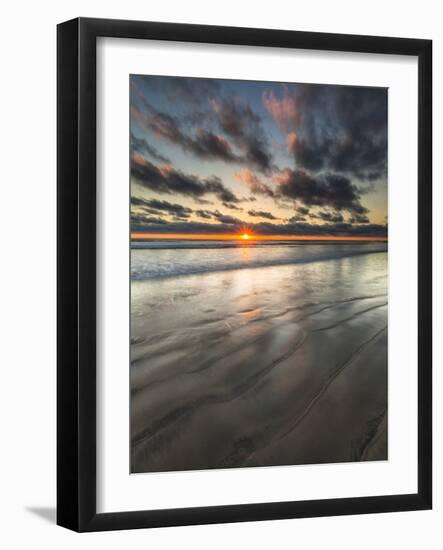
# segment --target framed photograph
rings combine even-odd
[[[58,524],[77,531],[90,531],[430,509],[432,505],[431,245],[432,127],[432,43],[426,40],[80,18],[58,25]]]

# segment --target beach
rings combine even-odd
[[[157,242],[135,243],[131,251],[131,355],[130,378],[131,406],[131,473],[328,463],[387,459],[387,243],[269,243],[265,245],[228,243]]]

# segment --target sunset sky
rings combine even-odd
[[[133,236],[154,235],[160,237],[234,235],[246,233],[257,236],[346,237],[387,237],[387,89],[371,88],[148,76],[132,75],[130,79],[131,139],[131,231]]]

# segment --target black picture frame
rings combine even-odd
[[[58,219],[57,364],[57,524],[76,531],[93,531],[247,521],[431,509],[432,502],[432,207],[432,42],[428,40],[242,28],[115,20],[79,18],[59,24],[57,35],[58,59],[57,140]],[[418,390],[418,490],[416,494],[300,501],[106,513],[96,513],[96,262],[96,41],[98,37],[128,38],[218,44],[259,46],[331,51],[406,55],[418,57]]]

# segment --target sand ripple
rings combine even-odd
[[[131,467],[133,472],[178,470],[387,459],[387,325],[386,254],[374,254],[337,261],[189,276],[161,281],[145,281],[132,283],[131,406]]]

